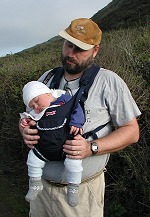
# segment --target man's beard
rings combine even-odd
[[[62,64],[65,70],[68,74],[79,74],[84,71],[92,64],[94,59],[93,60],[93,55],[92,55],[84,62],[83,62],[80,64],[73,58],[66,56],[64,57],[62,53]],[[74,64],[73,68],[72,65],[67,63],[68,60],[74,63]]]

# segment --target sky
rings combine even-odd
[[[109,4],[113,0],[78,0],[74,1],[68,0],[0,0],[0,57],[4,56],[7,54],[13,54],[23,50],[34,46],[42,43],[48,40],[53,37],[58,35],[59,31],[64,30],[70,23],[74,19],[82,17],[90,18],[91,17],[100,10]]]

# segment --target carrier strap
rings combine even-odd
[[[86,139],[90,137],[91,135],[93,138],[94,139],[98,139],[98,135],[97,137],[96,133],[105,127],[109,122],[108,122],[103,125],[99,126],[93,130],[83,134],[82,136]]]
[[[49,88],[54,89],[54,86],[56,88],[55,86],[58,86],[57,89],[58,89],[60,81],[61,78],[64,72],[64,71],[63,67],[57,67],[49,71],[48,72],[46,76],[42,82],[43,83],[46,85],[52,77],[52,76],[56,75],[54,76],[58,76],[60,77],[56,78],[56,80],[54,83],[53,79],[52,81]],[[59,83],[56,85],[55,83],[58,82]]]
[[[35,147],[34,149],[32,149],[35,155],[41,160],[45,162],[48,161]]]
[[[83,85],[85,87],[83,91],[82,90],[82,95],[80,99],[80,102],[81,106],[83,109],[84,111],[84,103],[86,100],[88,96],[88,92],[93,83],[96,76],[100,69],[100,67],[96,65],[92,64],[91,67],[90,67],[86,70],[85,71],[79,82],[80,89]]]

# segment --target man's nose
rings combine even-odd
[[[69,53],[69,57],[73,57],[75,54],[74,49],[70,49]]]
[[[69,53],[69,55],[72,56],[76,55],[77,51],[76,45],[75,47],[74,45],[70,48]]]

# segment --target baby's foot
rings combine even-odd
[[[26,196],[25,197],[26,201],[29,202],[36,199],[37,195],[43,190],[43,185],[41,181],[42,180],[37,180],[35,181],[34,179],[34,181],[30,179],[29,182],[29,190]]]
[[[79,186],[80,185],[76,184],[69,183],[68,186],[67,190],[67,194],[68,204],[73,207],[77,206],[79,202],[78,203],[78,198]]]

